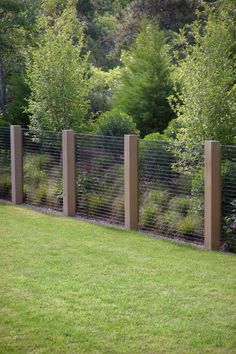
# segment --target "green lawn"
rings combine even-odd
[[[21,207],[0,204],[0,267],[1,271],[0,288],[0,353],[7,353],[189,353],[236,353],[236,290],[235,286],[236,270],[236,256],[206,251],[189,246],[175,244],[168,241],[145,237],[137,233],[124,231],[64,218],[46,215]]]

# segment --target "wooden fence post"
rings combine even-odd
[[[124,169],[125,191],[125,227],[128,229],[132,229],[136,230],[138,227],[138,216],[139,212],[138,207],[138,137],[135,135],[125,135],[124,140]]]
[[[12,203],[15,204],[19,204],[23,203],[23,158],[22,137],[22,133],[21,126],[17,125],[11,125],[10,130],[11,153],[11,173],[12,195]]]
[[[205,228],[204,243],[206,248],[210,250],[215,250],[219,249],[220,245],[221,231],[221,144],[217,141],[205,141]]]
[[[62,139],[63,161],[63,214],[66,216],[74,216],[76,208],[75,181],[75,134],[73,130],[63,130],[62,135]]]

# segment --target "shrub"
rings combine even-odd
[[[114,200],[112,206],[112,218],[114,221],[115,222],[122,221],[124,214],[125,210],[124,203],[124,195],[122,194],[123,195],[118,195]]]
[[[222,169],[222,182],[221,180],[222,186],[222,198],[223,216],[227,217],[231,217],[234,211],[234,208],[233,203],[235,198],[234,197],[235,193],[227,193],[227,189],[228,190],[233,188],[232,184],[235,179],[236,173],[236,161],[224,160],[221,167]]]
[[[33,154],[31,155],[26,155],[24,162],[24,199],[29,203],[33,203],[36,205],[53,205],[53,207],[61,207],[63,202],[63,188],[61,178],[61,170],[57,167],[52,168],[50,165],[52,163],[52,159],[50,156],[41,154]]]
[[[138,132],[136,128],[136,126],[131,117],[124,113],[123,113],[116,109],[114,109],[101,114],[100,116],[94,124],[93,129],[94,133],[98,135],[109,136],[114,136],[121,137],[125,135],[126,134],[138,134]]]
[[[170,146],[168,143],[161,141],[151,140],[144,138],[146,139],[140,140],[139,158],[140,172],[141,179],[143,175],[148,166],[158,166],[154,173],[149,172],[150,178],[153,182],[161,180],[166,177],[171,177],[172,173],[172,165],[174,161],[174,157],[172,152],[170,150]]]
[[[232,211],[229,217],[225,217],[224,220],[223,229],[224,233],[225,245],[228,250],[236,253],[236,199],[234,199],[231,203]]]
[[[156,225],[157,219],[157,209],[153,204],[149,204],[149,205],[143,207],[141,211],[141,215],[140,222],[141,226],[146,227],[153,227]]]
[[[177,231],[180,233],[187,235],[193,233],[199,225],[199,221],[197,217],[193,215],[189,215],[180,219],[177,225]]]
[[[155,205],[162,209],[165,208],[168,202],[169,195],[167,191],[166,190],[162,190],[158,189],[160,190],[155,190],[149,193],[149,197],[150,201],[154,203],[154,205]]]
[[[181,124],[179,120],[177,119],[172,119],[169,123],[167,127],[163,132],[164,133],[156,132],[152,133],[145,136],[144,140],[147,141],[166,142],[174,142],[174,141],[176,138],[177,133],[180,129],[181,128]]]
[[[35,191],[35,195],[34,200],[36,203],[37,204],[45,204],[45,203],[47,199],[48,194],[47,187],[45,183],[40,183]]]
[[[9,174],[4,175],[4,173],[0,178],[0,197],[8,198],[10,197],[11,187],[11,176],[9,171]]]
[[[177,224],[179,219],[179,215],[175,213],[173,213],[168,210],[168,212],[167,210],[163,216],[163,230],[169,234],[174,235],[177,231]]]
[[[173,213],[179,214],[183,216],[187,216],[189,210],[191,205],[191,201],[189,197],[183,196],[179,196],[171,199],[169,203],[169,210],[172,214]]]
[[[106,198],[102,195],[95,192],[88,193],[87,200],[88,210],[93,213],[100,212],[106,212],[106,213],[110,211],[112,207],[112,202],[108,199],[110,198]]]
[[[26,183],[28,183],[33,186],[37,187],[42,182],[47,180],[47,175],[45,171],[44,172],[45,165],[49,163],[50,161],[50,157],[46,155],[38,154],[34,154],[30,155],[31,154],[27,155],[26,156],[24,160],[24,176]]]
[[[191,194],[193,198],[192,199],[192,210],[195,211],[199,212],[202,216],[204,212],[204,168],[202,167],[196,174],[192,180]]]

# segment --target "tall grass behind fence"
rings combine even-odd
[[[78,134],[76,137],[77,185],[77,213],[81,216],[101,221],[117,224],[124,224],[124,139],[119,137],[110,137]]]
[[[23,130],[23,149],[24,153],[23,158],[23,170],[24,180],[23,184],[24,198],[25,203],[41,207],[49,208],[61,211],[63,203],[62,163],[62,134],[60,133],[26,130]]]
[[[227,246],[231,250],[236,251],[236,145],[222,145],[221,149],[222,149],[221,173],[222,183],[222,218],[223,216],[222,225],[223,227],[222,240]]]
[[[12,199],[11,198],[11,161],[10,140],[10,128],[6,127],[1,127],[0,130],[0,198],[8,200]]]
[[[140,228],[159,234],[170,237],[175,237],[187,240],[201,242],[203,241],[204,207],[204,180],[203,176],[204,150],[202,147],[192,153],[198,164],[197,173],[194,173],[191,163],[180,170],[178,158],[174,152],[175,148],[174,144],[163,142],[140,140],[139,166],[140,198],[139,204],[140,208],[139,223]]]

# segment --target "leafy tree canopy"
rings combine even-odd
[[[31,126],[37,129],[54,130],[59,130],[71,128],[79,131],[85,122],[84,120],[87,114],[89,106],[89,102],[87,98],[90,86],[88,54],[84,56],[82,52],[84,40],[83,28],[76,16],[75,8],[73,4],[65,9],[58,17],[52,20],[50,16],[42,15],[39,23],[41,27],[41,34],[36,47],[32,48],[27,66],[27,75],[28,81],[31,91],[31,95],[29,100],[28,111],[30,115]]]

